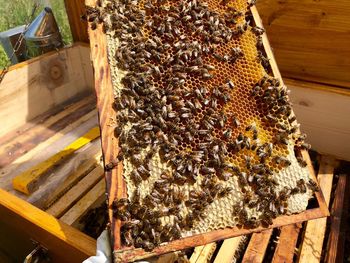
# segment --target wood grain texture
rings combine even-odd
[[[329,154],[341,159],[350,161],[350,143],[344,143],[350,140],[350,122],[348,121],[350,113],[350,96],[342,94],[337,94],[329,91],[329,87],[322,85],[297,81],[289,80],[286,83],[291,91],[290,97],[293,104],[293,108],[298,120],[301,125],[301,130],[308,135],[307,141],[311,143],[313,149],[322,154]]]
[[[301,224],[294,224],[286,226],[285,226],[281,228],[281,230],[276,248],[272,261],[273,263],[288,262],[293,262],[293,259],[298,238],[299,233],[301,228]]]
[[[4,167],[35,147],[40,143],[48,139],[57,133],[71,123],[75,122],[77,120],[94,109],[93,100],[95,99],[91,96],[88,97],[68,106],[66,109],[59,107],[61,111],[43,120],[41,119],[31,122],[35,125],[28,125],[28,123],[17,129],[6,134],[3,143],[0,142],[0,168]]]
[[[257,6],[276,56],[277,61],[283,76],[298,79],[331,84],[337,86],[350,87],[350,77],[349,73],[350,69],[350,36],[348,30],[350,26],[350,3],[346,0],[339,0],[335,1],[329,0],[320,1],[304,0],[290,0],[286,1],[272,0],[259,0]]]
[[[81,66],[81,54],[79,45],[75,46],[51,53],[27,64],[10,70],[5,76],[0,86],[0,118],[2,121],[0,128],[0,137],[8,132],[17,128],[32,120],[38,116],[76,96],[92,92],[92,84],[86,82],[84,71]],[[52,79],[51,72],[52,69],[59,70],[61,74],[59,78]]]
[[[59,152],[40,163],[32,167],[16,176],[13,180],[13,188],[18,191],[22,192],[28,195],[37,189],[39,186],[40,181],[42,181],[44,176],[53,168],[61,163],[79,149],[85,145],[89,143],[100,136],[99,127],[94,127],[89,131],[79,138],[70,144]]]
[[[344,236],[345,234],[341,227],[343,223],[343,228],[348,222],[342,222],[342,219],[344,209],[344,204],[346,196],[346,189],[348,181],[348,175],[344,174],[339,176],[339,178],[336,189],[331,211],[331,217],[330,232],[328,240],[327,248],[326,253],[326,258],[325,262],[330,263],[343,262],[345,258],[344,257]],[[346,215],[343,219],[347,220],[346,219]]]
[[[74,42],[75,42],[79,41],[88,43],[89,41],[87,30],[87,22],[82,20],[81,17],[85,12],[85,1],[83,0],[65,0],[65,5],[66,11],[68,18],[71,31]]]
[[[321,218],[317,219],[308,221],[306,227],[303,239],[301,246],[299,260],[300,263],[306,263],[319,262],[321,257],[322,251],[323,242],[326,230],[327,218]],[[332,184],[334,175],[333,174],[335,167],[336,163],[334,158],[326,156],[322,156],[320,163],[320,166],[318,174],[318,181],[326,202],[328,206],[331,196]]]
[[[102,179],[103,175],[103,166],[99,165],[95,168],[81,180],[76,184],[61,197],[51,206],[46,210],[46,212],[58,218],[60,217],[69,209],[79,200],[94,186]],[[106,190],[101,191],[104,193]]]
[[[252,235],[245,253],[242,260],[242,263],[258,263],[263,262],[267,247],[272,234],[273,229],[269,229],[264,231],[260,233],[256,233],[252,234]]]
[[[115,113],[112,107],[114,101],[112,80],[107,55],[107,42],[106,37],[102,30],[102,26],[100,24],[96,30],[88,30],[90,39],[91,53],[91,57],[94,71],[95,83],[95,88],[97,99],[97,106],[99,114],[99,122],[101,130],[101,140],[104,164],[107,164],[115,160],[118,154],[118,141],[114,134],[114,129],[115,123],[111,122]],[[105,172],[106,184],[108,204],[110,204],[117,198],[126,197],[126,186],[122,174],[123,169],[121,161],[115,168]],[[111,234],[112,246],[112,250],[117,250],[121,248],[120,229],[121,224],[120,220],[114,220],[112,209],[109,209],[109,215]],[[96,1],[94,0],[86,0],[85,5],[94,6]]]
[[[70,262],[81,262],[89,256],[95,255],[96,245],[96,241],[90,237],[62,222],[41,210],[33,206],[21,199],[16,197],[1,189],[0,190],[0,209],[1,219],[38,242],[49,250],[50,257],[53,263]]]
[[[92,111],[80,118],[74,122],[69,124],[50,138],[40,143],[28,152],[19,157],[13,162],[0,170],[0,187],[8,191],[14,191],[12,188],[12,180],[15,176],[29,168],[47,159],[47,156],[53,155],[60,151],[64,147],[81,136],[97,124],[96,111]],[[21,197],[27,199],[27,197],[22,194]]]
[[[60,218],[61,221],[69,225],[74,225],[78,223],[81,218],[85,215],[87,211],[97,204],[101,204],[105,198],[105,181],[102,179],[85,195],[72,207],[61,217]]]
[[[240,242],[242,241],[242,237],[236,237],[232,238],[224,240],[215,258],[214,263],[229,263],[233,262],[233,257],[234,259],[235,254],[239,248]]]
[[[95,75],[95,86],[97,97],[97,105],[99,113],[100,126],[102,131],[101,136],[104,159],[104,163],[106,164],[116,159],[118,142],[113,133],[113,127],[115,126],[110,117],[115,115],[112,108],[113,98],[113,90],[110,71],[107,56],[107,47],[106,38],[100,26],[95,30],[89,30],[91,53]],[[151,252],[146,252],[141,249],[136,249],[121,247],[119,232],[120,225],[120,221],[114,220],[111,209],[109,209],[109,218],[111,222],[112,242],[112,247],[114,251],[115,262],[128,262],[183,249],[190,247],[204,245],[216,241],[255,232],[260,232],[267,229],[261,227],[254,229],[238,229],[237,227],[231,228],[221,229],[202,234],[196,235],[171,242],[156,248]],[[328,215],[327,207],[324,203],[322,193],[315,194],[320,207],[305,211],[299,214],[288,216],[282,216],[275,219],[273,223],[269,228],[278,227],[285,225],[321,217]],[[122,174],[122,165],[120,162],[117,167],[106,173],[106,181],[109,204],[117,197],[119,198],[126,195],[125,184]],[[263,39],[267,54],[273,63],[271,62],[274,76],[281,78],[276,64],[273,59],[273,55],[268,43],[266,36]],[[260,19],[255,8],[251,8],[255,19],[260,24]],[[85,4],[93,6],[96,1],[93,0],[87,0]],[[309,161],[309,167],[312,171],[311,163]]]
[[[194,250],[194,251],[189,260],[190,263],[205,263],[210,262],[211,258],[212,257],[217,245],[215,242],[213,242],[208,244],[196,247]]]
[[[76,152],[76,155],[69,159],[65,164],[61,166],[56,168],[50,175],[45,182],[41,183],[40,188],[28,197],[27,201],[42,209],[46,209],[54,202],[64,194],[68,189],[72,188],[76,184],[96,167],[101,157],[100,143],[97,140],[85,146]]]

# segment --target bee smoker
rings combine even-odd
[[[54,50],[63,46],[63,41],[51,8],[45,7],[43,11],[38,15],[28,27],[24,36],[26,42],[27,50],[27,57],[30,58],[46,53],[46,52]]]

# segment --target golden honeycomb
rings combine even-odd
[[[286,87],[270,75],[270,70],[259,44],[261,29],[255,26],[250,14],[248,2],[243,0],[204,1],[200,0],[171,1],[167,0],[104,0],[96,10],[89,10],[88,17],[92,23],[103,22],[108,42],[108,52],[116,101],[118,127],[115,132],[119,138],[122,155],[118,157],[123,163],[123,174],[127,187],[127,200],[116,200],[113,205],[118,219],[123,220],[122,238],[126,246],[142,247],[149,251],[161,243],[221,228],[238,226],[247,228],[271,224],[271,219],[279,215],[297,213],[305,210],[312,193],[312,183],[307,170],[295,156],[294,148],[304,145],[288,100]]]

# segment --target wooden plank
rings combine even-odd
[[[9,224],[19,230],[24,234],[29,236],[34,240],[38,242],[49,250],[49,254],[52,262],[81,262],[89,256],[95,255],[96,245],[96,241],[90,237],[60,221],[54,217],[33,206],[21,199],[16,197],[1,189],[0,190],[0,212],[1,216],[0,220]]]
[[[8,72],[4,78],[0,86],[0,118],[2,122],[0,129],[0,136],[23,125],[38,116],[58,105],[63,103],[72,98],[81,94],[91,93],[92,89],[91,83],[86,82],[83,71],[80,64],[80,54],[79,47],[74,46],[72,47],[63,49],[58,52],[54,52],[30,63],[13,69]],[[51,76],[52,69],[61,73],[59,77]]]
[[[343,120],[346,120],[350,114],[350,96],[339,94],[331,93],[327,91],[325,85],[317,85],[303,82],[293,81],[288,81],[287,84],[291,91],[290,97],[294,110],[302,129],[308,136],[308,140],[314,149],[320,153],[332,155],[340,159],[346,160],[350,161],[350,145],[343,142],[350,141],[350,122]]]
[[[341,231],[341,224],[343,223],[342,219],[344,208],[345,196],[348,176],[344,174],[339,176],[339,180],[338,181],[334,199],[331,212],[331,217],[330,232],[326,252],[326,258],[325,262],[330,263],[343,262],[344,258],[344,247],[345,233]],[[346,216],[345,215],[345,221],[347,221]],[[349,222],[345,222],[346,225]]]
[[[226,239],[221,246],[219,251],[215,258],[214,263],[231,263],[236,253],[239,248],[240,242],[242,241],[242,237],[233,237],[235,238]]]
[[[242,263],[249,262],[249,263],[254,262],[258,263],[263,261],[265,255],[266,249],[269,243],[270,238],[272,234],[273,229],[269,229],[260,233],[256,233],[252,234],[252,236],[250,240],[246,251],[243,257],[242,262]]]
[[[95,86],[97,97],[97,101],[100,119],[102,146],[105,164],[115,160],[118,153],[117,140],[113,135],[114,124],[109,117],[114,115],[112,107],[113,101],[113,91],[110,70],[107,58],[107,47],[106,38],[102,31],[100,24],[96,30],[89,30],[91,53],[95,75]],[[207,244],[215,241],[223,239],[255,232],[259,232],[267,229],[261,227],[254,229],[238,229],[237,227],[215,230],[208,233],[200,234],[173,241],[156,248],[151,252],[146,252],[141,249],[122,248],[119,234],[120,224],[120,220],[114,220],[112,214],[112,209],[109,209],[109,217],[112,236],[111,237],[114,253],[115,261],[133,261],[148,257],[184,249],[190,247]],[[321,217],[328,215],[328,211],[323,199],[322,194],[318,193],[316,195],[319,207],[305,211],[299,214],[288,216],[282,216],[275,219],[269,228],[271,228]],[[110,204],[116,198],[120,198],[126,196],[125,185],[122,174],[122,165],[121,161],[116,168],[106,172],[107,191],[109,194],[108,199]],[[87,0],[85,4],[93,6],[96,1],[93,0]],[[277,67],[273,68],[276,77],[280,76]],[[268,43],[265,36],[264,43]]]
[[[105,197],[105,183],[104,179],[102,179],[83,197],[71,208],[61,217],[60,218],[61,221],[66,223],[67,224],[72,225],[77,224],[79,220],[90,208],[96,204],[101,202]]]
[[[321,257],[322,249],[323,242],[326,229],[327,218],[322,218],[308,221],[306,227],[305,232],[301,246],[300,253],[299,262],[303,263],[304,262],[306,263],[319,262]],[[336,162],[334,158],[326,156],[322,156],[319,169],[318,177],[318,181],[326,202],[328,206],[329,204],[331,193],[333,177],[333,173],[335,168]]]
[[[7,142],[2,143],[0,147],[0,167],[4,167],[9,164],[22,155],[35,147],[35,146],[51,137],[71,123],[75,122],[77,120],[94,109],[94,97],[90,96],[71,105],[65,109],[60,107],[61,111],[43,121],[37,122],[35,126],[29,128],[26,124],[18,129],[19,130],[12,131],[4,136],[8,138]]]
[[[42,209],[46,209],[54,202],[72,187],[76,184],[85,176],[95,168],[99,162],[101,157],[100,143],[99,141],[95,141],[90,144],[85,146],[81,149],[77,151],[76,155],[72,157],[69,161],[57,169],[49,176],[45,182],[41,184],[40,188],[36,191],[29,197],[28,197],[27,201],[33,204]]]
[[[293,259],[298,238],[299,233],[301,228],[301,224],[294,224],[286,226],[285,226],[281,228],[281,230],[276,248],[272,261],[273,263],[286,262],[293,262]]]
[[[68,209],[91,189],[103,176],[104,168],[100,165],[95,168],[87,175],[75,185],[66,193],[50,207],[46,211],[46,212],[56,217],[61,217]]]
[[[65,0],[65,5],[68,18],[71,31],[74,42],[75,42],[79,41],[88,43],[89,42],[87,30],[87,23],[81,19],[81,17],[85,12],[85,7],[84,0]]]
[[[192,256],[191,255],[190,262],[193,263],[191,262],[200,263],[205,263],[210,262],[211,257],[212,257],[217,245],[215,244],[217,243],[213,242],[200,247],[202,247],[202,249],[200,248],[197,250],[200,251],[197,256],[195,261],[192,260]]]
[[[197,246],[195,247],[193,252],[189,260],[190,262],[191,263],[196,263],[196,262],[199,257],[199,256],[204,248],[204,245],[200,245],[202,246]]]
[[[66,127],[45,141],[39,144],[34,148],[17,159],[12,163],[1,169],[0,170],[0,187],[8,191],[12,191],[12,180],[15,176],[29,168],[45,160],[49,156],[56,154],[58,152],[64,147],[68,145],[73,141],[78,138],[89,130],[96,125],[96,111],[92,111],[80,118],[76,121],[67,125]],[[26,197],[24,194],[23,196],[25,199]]]
[[[99,127],[95,127],[72,143],[66,147],[61,151],[52,156],[43,162],[36,165],[25,171],[17,176],[13,180],[13,188],[28,195],[37,189],[39,180],[40,182],[44,174],[48,172],[52,167],[56,166],[61,162],[74,153],[74,152],[98,137],[100,134]]]
[[[350,87],[350,77],[348,73],[350,70],[350,48],[348,44],[350,40],[348,29],[350,25],[350,18],[348,14],[350,10],[350,2],[346,0],[331,1],[333,0],[316,1],[308,0],[291,0],[287,1],[271,0],[258,0],[257,6],[273,48],[281,71],[283,76],[316,82],[327,83],[337,86]]]
[[[112,107],[114,100],[113,88],[107,53],[107,42],[105,34],[103,34],[101,25],[99,25],[96,30],[88,30],[90,39],[91,57],[94,71],[95,83],[95,88],[97,99],[97,106],[99,114],[99,122],[101,130],[101,140],[104,164],[107,164],[115,160],[118,154],[118,141],[114,134],[114,127],[115,123],[111,120],[110,116],[114,116],[115,113]],[[115,168],[105,172],[106,184],[106,191],[108,195],[107,203],[111,204],[116,198],[126,197],[126,185],[123,179],[122,172],[123,171],[122,162],[120,162]],[[114,220],[112,208],[108,212],[111,232],[112,250],[121,249],[120,228],[121,224],[120,220]],[[95,6],[96,0],[86,0],[85,3],[89,6]]]

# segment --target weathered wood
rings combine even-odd
[[[29,168],[45,160],[49,156],[55,154],[70,143],[85,133],[90,129],[96,125],[96,111],[92,111],[80,118],[74,122],[69,124],[63,129],[56,133],[48,139],[39,144],[28,152],[17,158],[14,162],[0,170],[0,187],[6,190],[12,191],[12,180],[15,176]],[[27,198],[24,194],[22,198]]]
[[[217,243],[213,242],[202,246],[196,247],[194,252],[191,257],[189,261],[192,263],[205,263],[210,262],[211,258],[212,257],[217,245],[215,244]]]
[[[306,263],[319,262],[321,257],[322,249],[323,242],[326,229],[327,218],[321,218],[319,219],[311,220],[307,222],[306,228],[301,247],[300,253],[299,262],[303,263],[304,262]],[[318,176],[318,181],[326,202],[328,206],[329,204],[331,193],[333,177],[333,173],[335,168],[336,162],[334,158],[326,156],[322,156],[319,169]]]
[[[330,232],[326,252],[326,258],[325,262],[330,263],[343,262],[344,258],[344,237],[345,233],[341,229],[342,222],[343,210],[344,212],[345,192],[348,179],[346,174],[344,174],[339,176],[339,178],[336,189],[333,203],[331,213],[331,217]],[[349,222],[345,222],[346,225]]]
[[[299,224],[294,224],[286,226],[285,226],[281,228],[281,230],[276,248],[272,261],[273,263],[288,262],[293,262],[293,259],[298,238],[299,233],[302,226]]]
[[[101,130],[101,139],[104,164],[108,164],[116,159],[118,152],[118,141],[114,134],[114,128],[115,124],[111,118],[115,113],[112,107],[114,101],[112,81],[107,55],[107,42],[106,37],[102,30],[102,26],[100,24],[96,30],[89,29],[91,52],[91,57],[94,69],[95,83],[95,87],[97,98],[97,106],[99,114],[99,122]],[[111,170],[105,172],[106,183],[106,187],[108,195],[108,203],[112,203],[117,198],[126,197],[126,186],[122,174],[123,169],[122,162],[119,162],[118,166]],[[112,249],[117,250],[121,248],[120,229],[121,221],[113,219],[113,213],[112,209],[109,209],[109,218],[111,231]],[[94,0],[86,0],[86,5],[94,6],[96,1]]]
[[[266,249],[269,243],[270,238],[272,234],[273,229],[269,229],[260,233],[256,233],[252,234],[252,236],[250,240],[247,248],[242,260],[242,263],[250,263],[254,262],[255,263],[262,262],[264,258],[266,251]]]
[[[62,216],[67,210],[71,208],[71,206],[84,196],[90,189],[100,181],[103,176],[104,168],[100,165],[95,168],[87,175],[75,185],[58,200],[51,206],[46,210],[46,212],[58,218]]]
[[[95,86],[97,97],[101,131],[102,146],[105,164],[116,159],[118,147],[118,142],[113,133],[115,125],[109,117],[115,114],[112,108],[113,98],[113,90],[110,70],[107,57],[107,47],[106,38],[102,31],[101,26],[98,26],[96,30],[89,30],[91,53],[95,75]],[[254,232],[260,232],[267,229],[261,227],[254,229],[239,229],[236,227],[217,230],[173,241],[156,248],[151,252],[146,252],[141,249],[122,248],[119,233],[120,221],[113,218],[111,209],[109,209],[109,218],[111,223],[112,241],[112,247],[114,251],[115,261],[133,261],[148,257],[184,249],[190,247],[207,244],[215,241]],[[316,194],[319,207],[314,209],[310,209],[299,214],[288,216],[281,216],[275,219],[271,228],[321,217],[328,215],[328,211],[323,199],[322,194]],[[117,167],[111,171],[106,173],[108,199],[110,204],[116,197],[122,197],[126,196],[125,185],[122,174],[122,165],[120,162]],[[263,39],[266,49],[266,54],[270,54],[269,59],[273,60],[271,49],[268,46],[266,35]],[[276,77],[280,77],[276,64],[273,65],[273,71]],[[92,6],[95,4],[95,0],[87,0],[86,4]],[[252,8],[254,19],[258,21],[256,9]]]
[[[348,15],[350,8],[350,2],[346,0],[331,1],[333,0],[316,1],[306,0],[291,0],[287,1],[271,0],[259,0],[257,6],[273,48],[281,71],[284,76],[292,78],[332,84],[336,86],[350,87],[350,48],[348,44],[350,41],[350,36],[347,31],[350,26],[350,18]]]
[[[7,141],[2,143],[0,147],[0,167],[4,167],[9,164],[22,155],[32,149],[40,143],[48,139],[57,133],[71,123],[75,122],[77,120],[94,109],[94,97],[90,96],[85,99],[83,99],[71,105],[66,109],[59,107],[61,111],[43,121],[42,119],[34,120],[35,126],[26,124],[18,129],[7,134],[3,137],[7,137]]]
[[[89,143],[95,139],[100,136],[99,127],[94,127],[88,132],[70,144],[61,151],[50,157],[44,161],[34,166],[20,174],[13,179],[13,188],[18,191],[19,191],[28,195],[34,191],[39,187],[38,183],[43,180],[44,175],[48,173],[49,170],[58,165],[64,161],[76,151],[85,145]]]
[[[76,152],[76,155],[71,158],[63,165],[59,167],[52,172],[45,182],[41,184],[40,188],[36,191],[29,197],[28,197],[27,201],[33,204],[42,209],[46,209],[55,201],[76,184],[84,177],[96,167],[99,162],[101,156],[100,143],[99,141],[95,141],[85,146]]]
[[[65,0],[65,5],[66,11],[68,18],[71,31],[74,42],[75,42],[79,41],[88,43],[89,42],[87,30],[87,22],[82,20],[81,17],[85,12],[85,5],[84,0]]]
[[[214,263],[231,263],[236,253],[239,248],[240,242],[242,241],[242,237],[233,237],[235,238],[226,239],[221,246],[215,258]]]
[[[5,76],[0,86],[0,118],[2,121],[0,128],[0,137],[8,132],[21,126],[54,107],[65,102],[70,99],[81,94],[91,93],[92,89],[92,83],[87,83],[85,79],[85,74],[81,66],[81,54],[79,44],[74,46],[46,54],[39,59],[33,60],[19,66],[12,68]],[[58,77],[51,75],[52,70],[62,73]]]
[[[33,206],[21,199],[16,197],[1,189],[0,190],[0,213],[1,215],[0,220],[4,221],[39,243],[48,249],[53,263],[58,262],[81,262],[89,256],[95,255],[96,245],[96,241],[90,237],[62,222],[41,210]]]
[[[104,179],[102,179],[85,195],[72,207],[61,217],[60,218],[61,221],[67,223],[65,224],[73,225],[77,224],[79,221],[87,211],[93,207],[94,205],[99,204],[105,199],[105,183]]]
[[[340,159],[346,160],[350,161],[350,145],[347,143],[343,143],[350,140],[350,122],[343,120],[347,120],[350,113],[350,96],[329,91],[329,87],[310,83],[288,80],[286,83],[291,91],[290,97],[293,104],[293,108],[303,131],[308,135],[307,139],[315,150],[322,154],[327,154],[335,156]]]

